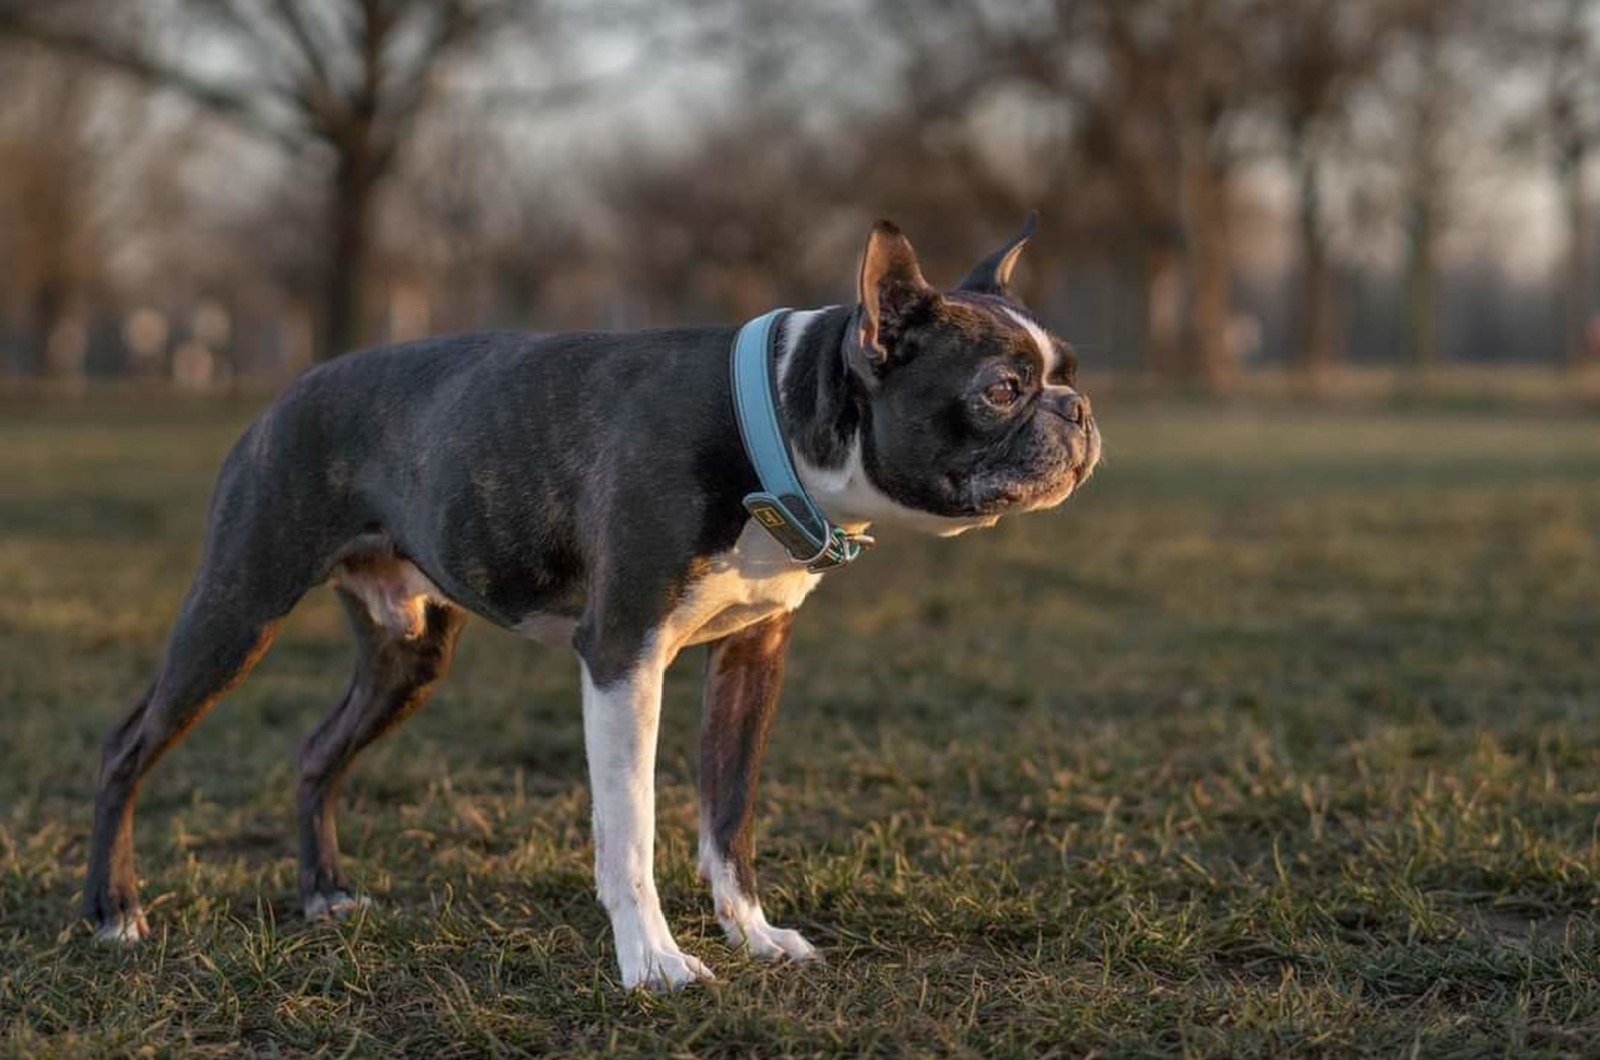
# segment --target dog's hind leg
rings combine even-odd
[[[301,899],[307,919],[345,916],[359,904],[341,872],[333,801],[341,778],[361,749],[399,724],[425,702],[436,682],[447,672],[466,612],[436,597],[405,594],[404,562],[394,562],[380,575],[362,573],[338,589],[357,640],[356,670],[343,700],[308,738],[301,755],[298,800]]]
[[[264,617],[239,602],[241,598],[222,579],[208,578],[204,571],[188,594],[170,637],[160,672],[142,699],[105,740],[98,781],[83,908],[101,940],[135,942],[149,932],[138,902],[133,852],[133,809],[138,785],[155,761],[190,729],[221,696],[242,679],[269,646],[281,610]]]
[[[716,916],[731,944],[744,947],[759,958],[806,960],[816,957],[816,950],[797,932],[770,926],[758,900],[753,862],[752,825],[760,764],[780,693],[785,653],[794,613],[785,612],[713,643],[708,663],[701,739],[699,872],[711,886]]]
[[[102,940],[137,941],[148,930],[139,908],[134,867],[132,823],[136,793],[143,777],[166,750],[179,741],[225,693],[246,676],[270,645],[276,626],[307,590],[323,578],[338,546],[351,535],[339,522],[352,518],[333,498],[305,490],[296,463],[279,461],[272,446],[274,414],[269,413],[244,433],[225,461],[210,503],[203,560],[177,615],[156,677],[142,699],[105,740],[98,780],[84,894],[84,910]]]

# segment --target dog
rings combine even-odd
[[[358,644],[355,672],[342,701],[308,737],[298,761],[299,890],[307,918],[343,917],[363,904],[340,867],[334,791],[358,752],[417,710],[445,674],[468,613],[542,642],[570,646],[580,660],[585,744],[592,791],[596,890],[612,926],[623,988],[672,989],[713,974],[673,941],[653,880],[655,755],[664,670],[685,647],[709,644],[699,781],[699,869],[729,942],[760,958],[808,960],[817,952],[800,933],[770,925],[758,900],[751,837],[758,771],[778,698],[794,612],[826,571],[855,558],[872,523],[949,535],[1060,504],[1094,472],[1102,446],[1088,398],[1077,390],[1075,354],[1012,295],[1010,277],[1037,217],[946,293],[927,284],[910,241],[888,221],[871,228],[858,273],[858,303],[764,317],[764,335],[720,326],[621,333],[472,333],[356,352],[305,372],[244,433],[223,463],[210,508],[202,556],[149,689],[103,743],[83,910],[101,939],[133,943],[149,933],[137,896],[132,831],[135,791],[148,771],[265,652],[280,621],[313,586],[333,584]]]

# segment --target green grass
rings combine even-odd
[[[118,405],[0,407],[0,1049],[16,1054],[483,1054],[1109,1056],[1579,1056],[1600,1052],[1600,436],[1595,421],[1530,414],[1239,412],[1104,403],[1109,465],[1064,511],[946,542],[890,534],[864,563],[827,581],[803,611],[763,790],[758,862],[768,914],[826,947],[823,967],[761,967],[725,947],[693,871],[693,772],[700,652],[685,655],[669,680],[662,750],[658,873],[678,941],[712,965],[721,983],[661,998],[619,992],[603,914],[591,894],[587,798],[573,661],[474,622],[452,676],[426,711],[358,763],[342,822],[353,875],[380,905],[358,923],[306,926],[295,910],[291,828],[294,749],[343,688],[351,651],[327,590],[309,597],[258,671],[155,771],[141,799],[140,866],[155,938],[133,953],[97,948],[75,916],[98,740],[147,680],[192,564],[213,469],[250,410],[217,404]]]

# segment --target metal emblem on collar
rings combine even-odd
[[[744,506],[751,516],[798,561],[805,563],[809,571],[820,572],[846,565],[857,559],[864,550],[876,542],[866,534],[851,534],[838,527],[829,525],[829,538],[823,542],[817,542],[777,498],[767,493],[752,493],[744,498]]]

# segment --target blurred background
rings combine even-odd
[[[913,236],[932,280],[950,283],[1037,207],[1044,221],[1019,277],[1023,296],[1079,348],[1087,368],[1119,383],[1221,393],[1258,386],[1316,395],[1363,387],[1535,388],[1565,399],[1600,391],[1600,325],[1591,154],[1600,143],[1600,3],[1576,0],[881,0],[0,0],[0,378],[159,380],[198,390],[281,381],[311,363],[357,346],[478,327],[544,329],[736,320],[769,307],[850,300],[857,250],[873,217],[891,216]]]

